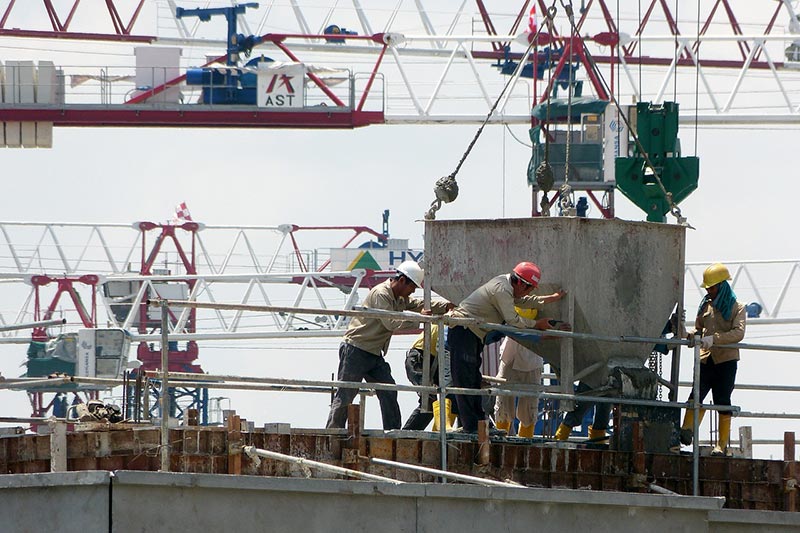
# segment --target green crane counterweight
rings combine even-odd
[[[695,157],[681,157],[678,135],[678,104],[674,102],[665,102],[659,105],[639,101],[636,106],[636,117],[635,129],[639,141],[633,145],[633,157],[618,157],[615,161],[615,176],[617,188],[630,200],[647,213],[647,221],[664,222],[666,213],[671,210],[672,204],[677,205],[697,188],[699,176],[699,159]],[[671,202],[666,192],[671,195]]]

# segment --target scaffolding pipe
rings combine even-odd
[[[262,449],[257,448],[253,446],[243,446],[243,452],[252,458],[260,457],[287,462],[311,468],[314,468],[335,473],[346,476],[375,481],[387,482],[394,484],[403,484],[403,482],[394,479],[345,468],[311,460]]]
[[[371,318],[391,318],[422,323],[426,322],[433,323],[441,320],[445,325],[478,325],[485,329],[494,330],[505,333],[533,333],[545,336],[571,338],[617,343],[627,342],[649,344],[662,344],[670,346],[688,346],[690,341],[676,338],[668,339],[659,337],[613,336],[555,330],[545,330],[523,329],[500,324],[488,323],[471,318],[425,315],[408,311],[398,312],[357,307],[352,310],[343,310],[273,306],[263,306],[198,302],[179,300],[164,300],[169,306],[208,309],[266,312],[281,312],[285,313],[345,316],[359,316]],[[715,345],[717,347],[773,351],[800,352],[800,346],[754,344],[736,343],[737,344]],[[163,300],[148,300],[148,305],[154,305]]]
[[[361,459],[365,459],[375,464],[408,470],[450,478],[455,480],[487,486],[501,487],[506,488],[527,488],[519,484],[507,482],[503,482],[472,476],[426,467],[377,458],[359,456]]]
[[[51,420],[59,422],[67,422],[67,418],[46,417],[0,417],[0,423],[15,423],[38,424],[42,424],[46,423]]]
[[[160,303],[161,313],[161,393],[160,397],[161,423],[160,455],[161,461],[161,466],[160,470],[164,472],[169,472],[170,468],[169,451],[169,407],[170,403],[169,394],[169,360],[168,356],[169,352],[168,343],[169,326],[168,315],[169,312],[167,302],[163,299]]]
[[[668,489],[659,486],[654,483],[649,483],[648,486],[649,490],[655,493],[674,496],[679,495],[679,494]]]
[[[185,307],[203,309],[262,312],[275,313],[306,314],[376,318],[399,318],[405,321],[418,322],[434,322],[440,319],[441,317],[406,311],[391,311],[357,307],[352,310],[307,308],[279,306],[261,306],[241,304],[232,304],[197,302],[182,300],[165,300],[171,307]],[[445,317],[445,324],[470,325],[476,325],[480,323],[477,319],[467,318]],[[150,299],[147,304],[154,305],[162,300]]]
[[[14,381],[12,382],[0,381],[0,389],[25,389],[38,387],[42,387],[46,385],[50,385],[57,387],[61,385],[65,385],[72,380],[68,377],[63,378],[57,378],[35,379],[24,381]]]
[[[441,470],[446,471],[447,467],[447,412],[446,408],[447,402],[446,384],[445,357],[444,324],[441,320],[436,324],[439,332],[437,336],[437,363],[439,387],[438,395],[439,407],[438,415],[439,419],[440,462]],[[440,481],[445,485],[448,479],[443,476]]]
[[[0,326],[0,332],[12,331],[17,330],[25,329],[42,328],[52,326],[64,325],[68,321],[64,318],[56,319],[23,323]]]
[[[58,386],[69,383],[72,380],[68,377],[64,377],[60,378],[35,379],[24,381],[19,381],[15,380],[12,382],[0,381],[0,389],[16,389],[20,388],[25,389],[46,386]]]
[[[410,392],[437,393],[438,388],[422,386],[353,382],[296,380],[277,378],[249,378],[240,380],[255,382],[247,384],[216,382],[217,376],[207,376],[213,381],[194,381],[181,379],[173,384],[181,387],[235,390],[260,390],[282,392],[312,392],[329,393],[333,387],[352,388],[365,392],[377,390],[393,390]],[[521,396],[530,397],[537,396],[544,399],[585,401],[599,403],[652,406],[657,407],[691,408],[691,403],[671,402],[613,397],[590,396],[573,394],[541,392],[529,386],[521,387],[474,389],[447,387],[443,389],[446,394],[454,394],[488,396]],[[104,385],[110,388],[122,384],[121,379],[73,377],[74,378],[62,378],[64,383],[69,383]],[[700,408],[711,411],[728,411],[739,414],[740,407],[709,404],[701,404]],[[752,418],[770,418],[769,413],[748,413],[740,416]],[[774,418],[800,419],[800,414],[782,413]],[[173,379],[177,376],[187,376],[197,378],[199,374],[185,373],[168,373]],[[16,383],[16,388],[20,388],[32,382]],[[52,380],[43,380],[44,384],[54,384]]]
[[[700,386],[700,370],[701,358],[700,354],[701,340],[699,335],[695,333],[694,340],[694,352],[693,380],[692,407],[694,412],[693,423],[692,470],[693,493],[694,497],[699,495],[699,441],[698,437],[700,424],[699,415],[701,407],[701,402],[699,390]]]
[[[356,388],[368,390],[383,390],[426,393],[430,394],[438,392],[436,386],[423,386],[381,383],[373,383],[338,381],[306,380],[300,380],[280,378],[241,378],[231,377],[228,381],[239,381],[252,383],[275,384],[318,387],[326,387],[329,392],[332,387],[339,388]],[[203,374],[169,372],[170,377],[179,379],[182,386],[185,379],[193,387],[215,388],[218,383],[219,376],[207,376]],[[156,373],[148,372],[148,377],[158,377]],[[78,381],[83,378],[74,378]],[[207,377],[211,380],[206,382]]]
[[[255,390],[275,390],[276,384],[287,386],[276,390],[301,391],[300,387],[318,387],[328,393],[332,387],[353,388],[366,391],[379,390],[392,390],[409,392],[438,393],[437,387],[357,382],[298,380],[279,378],[244,378],[232,377],[231,381],[242,381],[253,382],[249,385],[224,383],[218,380],[219,376],[210,376],[188,373],[170,372],[169,377],[181,379],[175,384],[186,387]],[[613,397],[591,396],[576,394],[554,393],[541,391],[530,386],[518,387],[475,389],[448,387],[444,389],[445,393],[485,396],[538,396],[545,399],[585,401],[589,402],[663,407],[690,408],[692,403],[671,402]],[[75,377],[66,379],[76,383],[104,384],[108,386],[121,385],[123,380],[108,378],[94,378]],[[739,412],[739,407],[708,404],[702,404],[702,408],[708,410]],[[186,377],[198,378],[200,375],[210,380],[194,381],[182,379]]]
[[[774,385],[766,384],[762,385],[752,384],[744,384],[736,383],[734,388],[738,391],[743,390],[769,391],[792,392],[800,392],[800,386],[792,385]],[[679,387],[691,387],[694,385],[690,382],[679,382]]]

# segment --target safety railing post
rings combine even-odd
[[[161,422],[161,440],[160,445],[161,471],[168,472],[170,468],[169,441],[169,393],[168,374],[169,376],[168,363],[169,348],[168,339],[168,306],[166,300],[160,301],[161,313],[161,389],[160,400]]]
[[[443,319],[437,322],[438,333],[436,350],[437,352],[438,378],[439,424],[440,452],[441,468],[442,471],[447,471],[447,425],[446,398],[447,394],[446,390],[447,386],[445,370],[445,332]],[[447,477],[441,477],[441,483],[447,483]]]
[[[700,371],[700,355],[701,341],[699,335],[694,335],[694,342],[693,390],[693,401],[692,405],[693,413],[693,447],[692,452],[693,456],[692,467],[693,496],[699,496],[699,443],[700,407],[701,403],[700,394],[700,381],[699,377]]]

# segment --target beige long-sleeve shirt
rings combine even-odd
[[[523,372],[527,372],[543,369],[543,358],[533,351],[523,346],[514,340],[507,337],[503,339],[500,349],[500,355],[501,361],[515,370]]]
[[[709,303],[706,304],[702,312],[698,315],[695,325],[697,333],[702,337],[713,335],[714,343],[710,350],[702,349],[700,354],[701,362],[706,362],[710,355],[715,364],[721,363],[733,360],[739,360],[739,348],[720,348],[716,345],[740,343],[744,338],[746,325],[746,313],[745,306],[737,301],[731,314],[731,320],[725,320],[720,312]]]
[[[354,317],[351,321],[342,341],[368,352],[380,356],[386,356],[393,331],[403,329],[413,329],[419,327],[418,323],[386,318],[386,319],[359,317]],[[407,298],[402,297],[396,298],[391,288],[391,280],[387,280],[371,289],[363,304],[367,308],[395,311],[410,311],[419,312],[424,309],[424,300],[411,297]],[[447,301],[431,301],[431,310],[433,314],[444,314],[447,310]]]
[[[538,308],[544,303],[541,296],[530,295],[515,299],[513,295],[513,288],[510,281],[510,274],[502,274],[493,278],[467,296],[452,312],[453,316],[475,318],[486,322],[509,325],[521,328],[534,328],[536,321],[520,317],[515,310],[515,306],[525,309]],[[470,330],[483,340],[489,331],[475,326],[469,326]]]

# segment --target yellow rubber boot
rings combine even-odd
[[[452,430],[453,423],[455,422],[455,417],[451,411],[452,405],[450,399],[446,397],[445,403],[446,431]],[[433,416],[433,424],[432,431],[439,431],[440,409],[440,402],[435,400],[432,404]]]
[[[521,423],[518,433],[518,437],[525,438],[533,438],[534,432],[535,424],[525,425]]]
[[[457,415],[452,413],[452,404],[450,399],[445,399],[445,408],[447,429],[448,431],[452,430],[456,420]]]
[[[440,423],[439,425],[440,415],[440,402],[437,400],[432,403],[433,418],[433,422],[432,431],[439,431]]]
[[[570,434],[571,434],[572,428],[562,423],[558,428],[555,435],[555,439],[560,441],[567,440]]]
[[[498,420],[494,422],[497,429],[505,431],[507,435],[508,434],[510,433],[511,423],[510,421],[506,421]]]
[[[712,455],[717,456],[722,456],[727,455],[727,451],[730,437],[731,414],[727,413],[719,413],[719,426],[718,441],[716,446],[712,451]]]
[[[588,431],[588,436],[589,440],[595,440],[599,441],[606,438],[606,430],[602,429],[594,430],[593,426],[589,426]]]
[[[687,409],[685,415],[680,432],[680,443],[687,446],[692,444],[693,438],[694,410],[692,409]],[[698,425],[702,424],[703,419],[706,411],[705,409],[700,409],[699,414],[699,420]]]
[[[681,427],[683,429],[693,429],[694,417],[694,409],[687,409],[685,415],[684,420]],[[705,409],[700,409],[699,414],[699,420],[698,425],[701,424],[705,415],[706,411]]]

